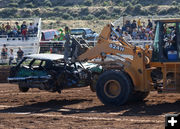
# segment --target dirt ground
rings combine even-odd
[[[120,107],[106,107],[100,102],[96,96],[96,94],[90,91],[89,87],[73,89],[64,90],[61,94],[55,93],[50,93],[45,91],[41,91],[37,89],[30,89],[30,91],[26,93],[22,93],[18,91],[18,86],[13,84],[1,83],[0,86],[0,129],[9,129],[13,128],[22,129],[29,129],[33,128],[50,129],[54,128],[59,129],[74,129],[78,128],[89,129],[120,129],[118,128],[126,129],[149,129],[147,128],[159,129],[164,128],[165,118],[165,114],[172,113],[180,113],[180,94],[158,94],[155,92],[151,92],[144,102],[132,102]]]

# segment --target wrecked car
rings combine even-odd
[[[19,90],[22,92],[26,92],[31,88],[39,88],[40,90],[44,90],[53,92],[57,92],[61,93],[61,90],[69,88],[75,88],[88,86],[90,85],[91,90],[95,92],[95,85],[92,80],[94,80],[98,74],[102,73],[102,67],[96,64],[90,63],[83,63],[77,62],[69,64],[66,64],[64,60],[64,55],[56,54],[31,54],[33,55],[28,55],[23,58],[21,62],[11,68],[10,72],[10,76],[8,77],[8,81],[11,83],[17,83],[19,86]]]

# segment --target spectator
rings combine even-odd
[[[145,28],[146,26],[144,20],[142,23],[142,27]]]
[[[123,36],[125,41],[129,41],[133,39],[132,38],[131,35],[126,32],[125,32]]]
[[[128,34],[131,34],[131,29],[132,28],[128,27],[126,28],[126,32],[128,32]]]
[[[154,35],[153,28],[151,28],[149,32],[150,40],[154,40]]]
[[[8,21],[6,27],[5,25],[5,30],[8,35],[8,37],[12,37],[13,34],[11,30],[11,27]]]
[[[38,30],[38,22],[35,27],[34,25],[34,34],[37,34]]]
[[[27,26],[25,21],[23,21],[23,25],[22,23],[21,28],[22,40],[24,40],[24,37],[26,41],[27,39]]]
[[[7,53],[8,49],[6,48],[6,44],[4,44],[1,52],[1,59],[7,59]]]
[[[18,31],[16,27],[14,27],[12,31],[14,37],[18,37]]]
[[[5,27],[5,31],[8,33],[10,33],[11,29],[11,27],[8,21],[7,24]]]
[[[0,28],[0,34],[2,35],[6,33],[5,25],[3,23]]]
[[[138,30],[142,25],[141,22],[141,18],[140,16],[137,22],[138,26]]]
[[[13,60],[14,60],[13,49],[10,49],[9,60],[9,65],[11,65]]]
[[[132,31],[137,28],[136,21],[137,20],[133,20],[133,23],[132,21],[131,27]]]
[[[1,27],[2,34],[6,34],[5,27],[5,25],[3,23]]]
[[[30,25],[28,27],[28,32],[29,34],[33,34],[34,32],[34,27],[32,23],[30,23]]]
[[[146,40],[149,40],[149,36],[150,28],[147,24],[147,26],[145,30]]]
[[[140,39],[145,40],[146,40],[145,28],[142,27],[141,30],[142,28],[141,33]]]
[[[133,29],[132,36],[133,41],[135,39],[137,39],[137,29],[135,29],[137,28]]]
[[[142,35],[143,31],[143,27],[141,25],[138,30],[138,39],[143,39],[143,33]]]
[[[128,27],[130,32],[131,24],[129,20],[127,20],[125,26],[126,32],[128,29]]]
[[[148,23],[149,28],[152,28],[153,26],[152,22],[150,20],[149,18]]]
[[[126,31],[126,29],[124,25],[122,27],[122,32]]]
[[[59,39],[57,35],[55,33],[53,41],[58,41]]]
[[[2,29],[0,25],[0,35],[2,35]]]
[[[17,62],[19,62],[22,58],[24,54],[24,53],[20,47],[18,48],[19,50],[17,52]]]
[[[60,33],[59,35],[59,39],[60,41],[64,40],[64,34],[62,29],[59,29]]]
[[[15,27],[18,33],[18,36],[21,32],[21,28],[18,22],[15,22]]]

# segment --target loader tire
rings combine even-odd
[[[26,85],[26,83],[24,82],[20,82],[19,85],[19,91],[23,92],[27,92],[29,89]]]
[[[127,101],[131,92],[131,89],[129,80],[126,75],[126,74],[120,71],[116,71],[110,70],[111,71],[107,71],[101,74],[97,82],[96,89],[96,93],[101,102],[106,105],[111,106],[119,106],[125,104]]]

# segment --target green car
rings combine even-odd
[[[25,56],[20,63],[10,69],[10,75],[7,80],[11,83],[17,83],[19,86],[19,90],[23,92],[27,92],[30,88],[38,88],[42,90],[45,90],[53,92],[57,92],[61,93],[61,90],[69,88],[76,88],[81,87],[90,86],[92,91],[95,91],[95,85],[94,80],[98,78],[97,77],[102,71],[102,67],[96,64],[90,63],[82,63],[78,62],[69,64],[66,64],[64,60],[64,56],[59,54],[33,54],[31,55]]]

